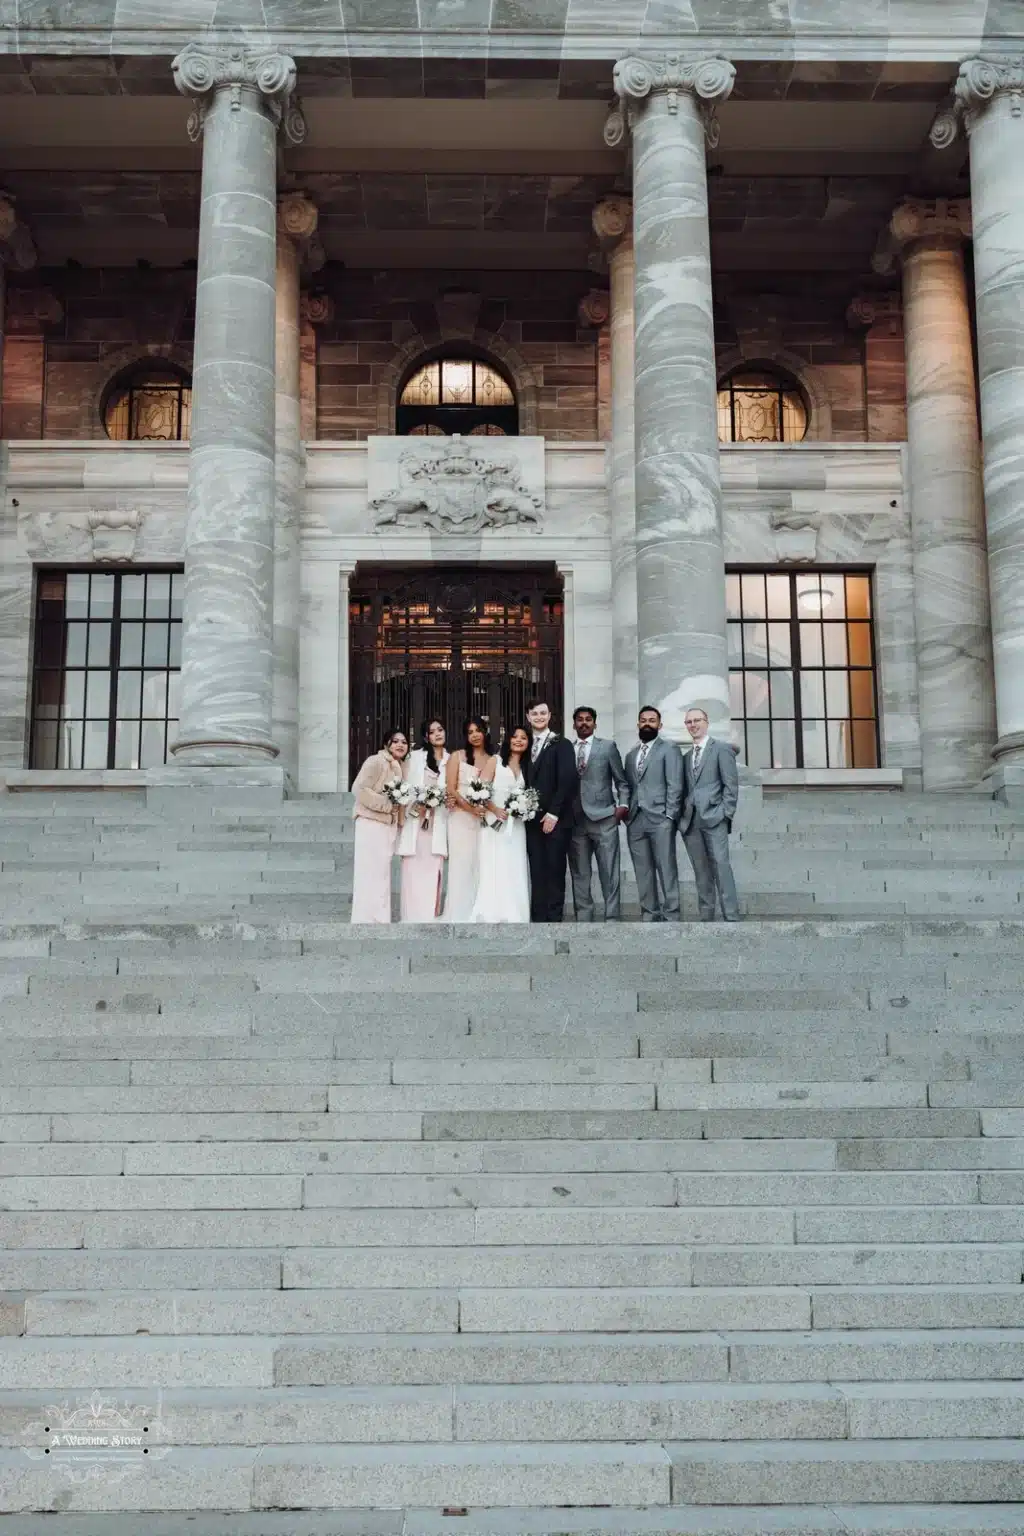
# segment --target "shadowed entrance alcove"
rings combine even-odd
[[[563,701],[563,581],[553,564],[414,566],[359,564],[350,585],[350,775],[378,747],[386,729],[394,727],[416,732],[428,715],[442,719],[456,745],[463,720],[470,712],[486,717],[497,741],[500,726],[523,720],[531,696],[543,693],[560,721]]]

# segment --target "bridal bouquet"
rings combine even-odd
[[[416,788],[402,779],[386,782],[383,788],[383,792],[393,805],[400,808],[409,806],[416,798]]]
[[[473,805],[486,805],[491,798],[493,786],[478,777],[473,777],[462,793],[464,799]]]
[[[427,817],[434,811],[438,811],[445,802],[445,786],[437,779],[432,783],[424,783],[416,793],[416,804],[410,812],[415,816]]]
[[[532,788],[524,787],[512,789],[506,801],[505,806],[509,818],[523,821],[525,823],[535,819],[539,810],[539,797],[537,791]]]

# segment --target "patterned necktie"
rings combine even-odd
[[[543,739],[539,736],[534,739],[532,746],[531,760],[535,763],[539,756]]]
[[[637,761],[637,770],[638,776],[642,774],[645,766],[650,747],[650,743],[643,743],[640,748]]]
[[[578,745],[577,760],[577,770],[580,777],[585,773],[587,765],[587,760],[586,743],[582,741]]]
[[[703,749],[703,743],[699,743],[694,747],[693,756],[693,770],[694,776],[699,771]]]

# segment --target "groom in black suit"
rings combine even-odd
[[[527,711],[532,734],[531,754],[526,767],[527,784],[537,791],[540,805],[537,817],[525,825],[531,884],[531,922],[559,922],[563,920],[567,858],[573,823],[575,794],[578,786],[574,752],[570,743],[550,729],[551,709],[544,700],[536,700]]]

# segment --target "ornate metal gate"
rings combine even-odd
[[[435,715],[446,723],[450,740],[457,741],[463,719],[472,712],[487,718],[496,742],[502,725],[523,719],[531,696],[542,693],[560,717],[563,691],[563,581],[552,564],[508,566],[358,566],[350,586],[350,758],[352,778],[390,726],[416,732],[424,719]]]

